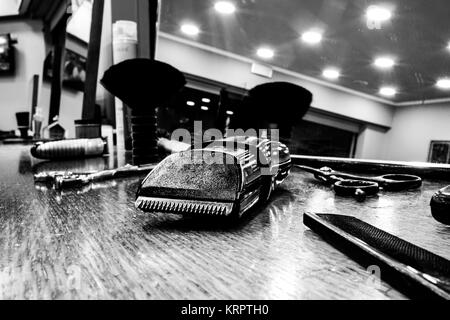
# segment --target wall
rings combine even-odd
[[[386,137],[386,129],[381,128],[369,125],[362,128],[358,137],[356,149],[355,158],[359,159],[376,160],[382,159],[382,155],[384,151],[385,147]]]
[[[15,45],[16,49],[16,74],[13,76],[8,76],[0,77],[0,111],[1,115],[0,120],[0,130],[11,130],[17,127],[15,116],[15,112],[27,111],[31,111],[32,87],[32,78],[34,74],[42,75],[43,67],[46,51],[42,30],[42,24],[37,21],[2,21],[0,24],[0,33],[12,33],[13,37],[17,38],[18,44]]]
[[[159,38],[157,58],[171,64],[184,72],[243,88],[249,89],[257,85],[270,81],[286,81],[298,84],[310,90],[314,95],[313,107],[347,117],[385,127],[391,127],[394,112],[394,108],[380,102],[370,100],[352,93],[348,93],[300,78],[297,74],[286,72],[275,71],[272,80],[251,73],[251,62],[246,60],[225,55],[219,52],[215,52],[192,45],[186,41],[180,41],[173,37],[162,34]]]
[[[381,155],[381,159],[400,161],[415,161],[424,162],[428,161],[428,155],[431,141],[438,140],[450,141],[450,103],[404,107],[397,108],[393,121],[392,129],[386,134],[385,141],[385,148]]]

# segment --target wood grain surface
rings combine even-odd
[[[303,212],[334,213],[354,216],[444,257],[450,259],[450,228],[440,224],[431,217],[429,202],[433,193],[445,185],[440,182],[426,180],[422,190],[391,194],[384,193],[361,204],[352,199],[337,198],[331,190],[321,185],[306,173],[294,171],[286,183],[273,196],[271,202],[237,225],[229,227],[212,225],[201,221],[172,216],[143,214],[134,208],[135,193],[141,178],[132,178],[90,187],[83,190],[59,192],[34,185],[33,171],[56,169],[104,169],[116,164],[117,160],[104,158],[62,163],[35,163],[29,154],[29,146],[0,146],[0,299],[348,299],[405,299],[406,297],[383,282],[379,282],[367,271],[325,242],[302,224]]]

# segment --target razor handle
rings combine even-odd
[[[286,179],[292,166],[288,148],[283,144],[265,139],[246,137],[236,137],[204,144],[203,148],[195,148],[169,156],[158,165],[146,178],[142,183],[138,191],[135,206],[144,212],[157,213],[179,214],[191,216],[228,217],[240,218],[258,204],[268,201],[274,189]]]

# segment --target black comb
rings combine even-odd
[[[305,213],[304,218],[304,224],[320,235],[336,247],[365,266],[376,265],[381,268],[381,277],[399,290],[413,298],[426,299],[450,299],[450,261],[446,259],[381,230],[358,219],[353,217],[339,215],[317,214]]]

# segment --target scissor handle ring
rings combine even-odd
[[[352,197],[356,195],[358,190],[360,190],[364,192],[366,196],[373,196],[379,193],[380,187],[378,183],[374,182],[354,180],[342,180],[344,181],[339,181],[334,184],[334,189],[337,195],[345,197]]]
[[[420,188],[422,185],[422,180],[419,176],[400,174],[389,174],[381,177],[381,180],[385,180],[382,184],[383,189],[387,191],[401,191]]]

